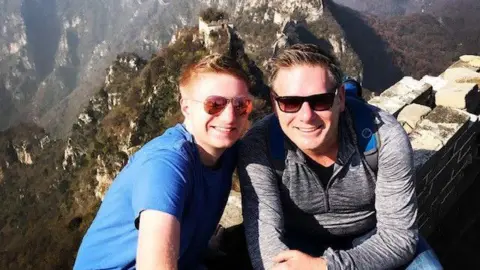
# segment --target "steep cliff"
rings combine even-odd
[[[0,116],[0,131],[20,119],[37,122],[61,135],[65,135],[64,122],[70,127],[77,114],[100,85],[103,78],[102,72],[119,52],[132,51],[144,57],[148,57],[169,41],[172,34],[176,29],[191,23],[202,4],[201,1],[182,0],[178,1],[161,1],[155,0],[133,1],[76,1],[70,0],[64,1],[46,0],[36,1],[30,0],[16,1],[0,0],[0,20],[2,24],[0,31],[0,92],[2,112]]]
[[[39,1],[25,0],[20,3],[5,0],[1,0],[3,25],[0,42],[0,95],[2,102],[0,120],[0,131],[20,119],[34,122],[44,127],[56,137],[64,137],[68,135],[71,126],[81,109],[100,86],[103,79],[102,72],[119,52],[128,51],[136,53],[143,57],[148,57],[168,42],[175,31],[183,26],[195,23],[199,10],[206,6],[217,6],[230,11],[233,20],[243,32],[249,48],[247,52],[260,55],[260,59],[265,60],[277,35],[286,35],[292,40],[291,34],[286,34],[282,28],[287,21],[296,20],[300,17],[310,23],[322,21],[323,26],[335,24],[333,20],[326,20],[323,15],[324,8],[321,0],[302,1],[292,0],[284,1],[244,0],[240,1],[220,0],[202,0],[160,1],[156,0],[134,1],[65,1],[45,0]],[[348,46],[341,34],[340,28],[335,26],[328,33],[318,32],[319,38],[333,41],[337,52]],[[248,37],[263,39],[251,43]],[[258,28],[263,24],[267,27],[264,31]],[[265,30],[269,33],[263,38],[257,34],[266,34]],[[359,74],[359,67],[351,72]],[[303,31],[299,25],[296,32]],[[264,41],[270,43],[264,47]],[[250,26],[247,22],[254,22]]]
[[[169,45],[163,48],[148,61],[134,53],[121,53],[105,71],[102,86],[78,115],[67,140],[54,140],[42,129],[34,125],[24,124],[0,133],[0,203],[4,206],[0,211],[0,238],[3,245],[0,249],[0,268],[5,269],[22,269],[32,267],[54,269],[71,268],[80,240],[91,221],[105,192],[118,172],[126,163],[130,155],[145,143],[160,134],[168,127],[180,121],[182,117],[178,107],[179,94],[176,79],[182,66],[214,50],[235,56],[250,73],[256,95],[265,91],[261,76],[254,64],[244,52],[242,42],[233,30],[226,39],[216,40],[214,46],[203,46],[209,42],[204,35],[200,34],[197,27],[181,29]]]
[[[324,1],[205,0],[193,1],[145,1],[96,2],[92,1],[59,3],[44,1],[44,7],[34,1],[24,1],[23,6],[7,1],[3,3],[12,12],[6,13],[9,21],[2,32],[0,66],[0,113],[5,112],[4,124],[21,116],[40,117],[40,123],[44,124],[53,134],[33,124],[24,124],[0,133],[0,203],[4,206],[0,212],[0,268],[5,269],[43,268],[50,269],[71,268],[80,239],[90,224],[107,189],[116,175],[136,150],[149,140],[163,133],[166,128],[182,119],[178,106],[178,93],[176,78],[181,66],[213,50],[235,55],[248,71],[253,82],[257,108],[252,116],[252,122],[269,111],[268,88],[263,81],[268,74],[268,59],[284,47],[297,42],[316,42],[339,57],[345,72],[381,89],[384,84],[374,84],[380,69],[388,76],[400,70],[389,61],[393,55],[372,28],[352,34],[350,26],[367,20],[357,14],[350,18],[351,11],[337,6],[323,6]],[[197,14],[200,6],[219,6],[231,11],[229,21],[224,25],[214,24],[201,27],[178,27],[185,24],[196,25],[199,21]],[[43,57],[32,44],[42,41],[42,26],[51,30],[51,51]],[[56,12],[39,12],[37,20],[27,23],[25,13],[34,8],[46,10],[54,5]],[[358,40],[370,36],[375,42],[362,49],[362,42],[352,42],[352,35]],[[51,16],[44,26],[33,24]],[[240,204],[238,198],[230,198],[234,205]],[[226,218],[238,218],[237,213]],[[55,139],[59,134],[67,137]]]

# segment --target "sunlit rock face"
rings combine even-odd
[[[79,112],[103,81],[103,72],[119,52],[133,51],[147,58],[168,42],[176,30],[195,21],[195,16],[203,5],[201,1],[182,0],[176,1],[145,0],[139,1],[114,0],[100,1],[76,1],[72,0],[60,1],[47,0],[41,1],[16,1],[0,0],[0,66],[0,131],[22,119],[39,123],[58,135],[66,136],[70,126],[74,123]],[[72,98],[76,102],[68,102]]]

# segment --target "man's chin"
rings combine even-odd
[[[224,150],[233,146],[237,140],[228,140],[222,139],[224,140],[216,140],[213,145],[218,149]]]

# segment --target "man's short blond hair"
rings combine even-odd
[[[211,54],[202,58],[198,61],[188,65],[182,70],[178,80],[181,93],[183,96],[187,90],[189,85],[199,74],[206,73],[215,73],[226,74],[231,75],[245,82],[248,88],[250,88],[250,80],[247,73],[238,62],[238,61],[231,57],[227,55],[221,54]]]
[[[289,68],[298,65],[320,66],[327,69],[330,78],[335,84],[337,86],[341,84],[343,75],[335,58],[323,50],[319,46],[312,44],[295,44],[279,53],[278,55],[271,60],[271,72],[269,78],[269,83],[273,88],[273,83],[277,76],[280,69],[285,68]]]

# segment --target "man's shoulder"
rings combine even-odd
[[[271,123],[276,117],[273,113],[271,113],[256,121],[252,126],[246,133],[244,137],[242,138],[241,143],[256,141],[264,141],[268,139],[268,134]]]
[[[144,145],[134,156],[137,158],[148,158],[152,156],[180,156],[185,159],[189,159],[193,154],[195,146],[193,138],[186,130],[182,125],[179,124],[175,126],[168,129],[161,135],[151,140]]]
[[[268,150],[270,139],[270,126],[272,122],[277,117],[273,114],[269,114],[261,119],[257,120],[247,132],[239,142],[239,159],[242,159],[255,157],[256,159],[261,157],[268,152]]]
[[[399,134],[400,133],[404,135],[404,136],[408,136],[407,135],[399,121],[397,120],[395,116],[382,109],[378,109],[376,113],[377,118],[378,122],[378,131],[380,135],[384,137],[386,136],[388,137],[395,134],[395,136]]]
[[[396,118],[395,116],[383,110],[378,110],[377,115],[379,122],[378,127],[378,131],[380,143],[380,153],[396,155],[403,155],[407,154],[411,156],[412,152],[409,136],[401,124]]]
[[[149,141],[130,157],[126,165],[122,170],[123,174],[136,174],[147,169],[152,173],[161,174],[165,166],[176,167],[189,167],[193,161],[195,156],[195,145],[189,137],[179,127],[175,126],[168,129],[161,135]]]

